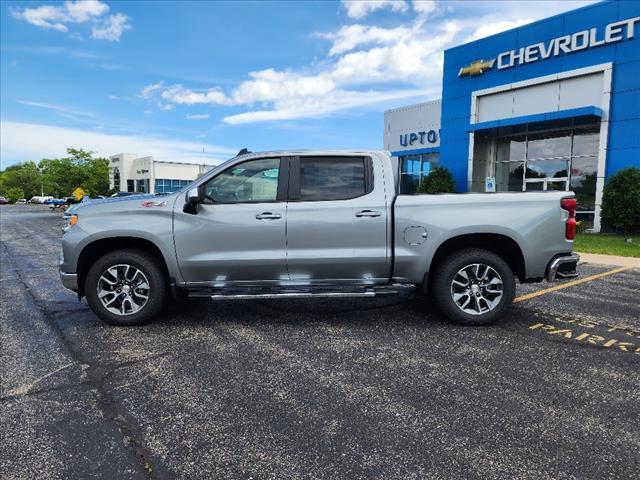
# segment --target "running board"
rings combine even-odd
[[[316,298],[356,298],[373,297],[380,294],[373,291],[366,291],[364,292],[320,292],[316,293],[308,292],[293,292],[273,293],[251,294],[215,294],[210,296],[211,300],[243,299],[263,299]]]
[[[328,298],[369,298],[378,296],[407,294],[413,292],[416,288],[412,285],[389,285],[391,286],[364,289],[354,290],[330,290],[326,288],[314,290],[292,290],[294,289],[267,291],[263,290],[258,293],[251,293],[245,290],[218,291],[197,290],[189,292],[189,298],[208,298],[212,300],[274,299]]]

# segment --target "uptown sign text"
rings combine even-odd
[[[420,144],[425,144],[425,139],[427,143],[433,144],[437,143],[438,139],[438,133],[434,130],[429,130],[427,131],[422,131],[413,133],[405,134],[400,134],[400,145],[404,147],[410,146],[415,144],[418,140]]]
[[[563,54],[572,53],[590,48],[634,38],[635,23],[640,22],[640,17],[632,18],[608,24],[604,29],[594,28],[555,38],[547,42],[536,43],[516,50],[507,51],[499,54],[497,58],[497,68],[502,69],[543,60]]]

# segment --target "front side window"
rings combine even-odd
[[[268,158],[244,162],[231,167],[204,184],[205,196],[204,203],[228,203],[273,202],[277,200],[278,179],[280,167],[280,158]]]
[[[305,201],[338,200],[344,200],[358,197],[366,194],[365,165],[365,159],[361,157],[300,157],[300,200]]]

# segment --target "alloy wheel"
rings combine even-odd
[[[451,284],[451,297],[458,308],[464,312],[471,315],[481,315],[490,311],[497,307],[501,300],[503,295],[503,281],[501,277],[495,269],[488,265],[480,263],[474,263],[461,268],[453,277]]]

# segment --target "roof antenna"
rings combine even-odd
[[[244,155],[250,153],[251,153],[247,148],[243,148],[238,152],[237,156]]]

